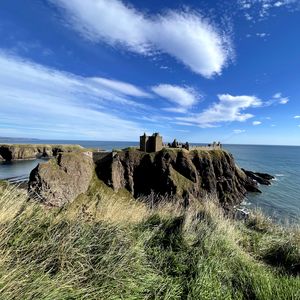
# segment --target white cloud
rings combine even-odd
[[[110,89],[121,93],[125,95],[137,97],[152,97],[152,96],[141,89],[131,84],[106,78],[94,77],[95,78],[91,78],[91,80],[101,85]]]
[[[140,90],[124,83],[119,90],[114,86],[109,87],[109,84],[101,84],[94,80],[55,70],[0,52],[0,100],[1,104],[0,117],[2,130],[9,128],[13,129],[12,134],[27,137],[77,139],[96,139],[109,140],[113,137],[118,140],[131,140],[136,138],[144,128],[141,128],[139,124],[128,120],[127,114],[149,108],[140,103],[127,99],[124,93],[133,94]],[[113,102],[119,109],[114,109]],[[129,87],[129,92],[125,87]]]
[[[289,101],[290,100],[286,97],[284,97],[280,99],[279,102],[281,104],[287,104]]]
[[[279,7],[283,5],[284,5],[284,3],[280,1],[278,1],[274,3],[275,8],[276,7]]]
[[[267,36],[269,35],[266,33],[256,33],[256,36],[262,38],[266,37]]]
[[[195,126],[191,123],[187,122],[174,122],[174,124],[184,126]]]
[[[264,106],[270,106],[276,104],[283,104],[283,105],[288,103],[289,102],[289,98],[288,97],[284,97],[283,98],[282,93],[278,92],[276,93],[271,97],[273,98],[269,100],[265,102],[264,101]]]
[[[186,113],[187,111],[187,109],[183,107],[167,107],[162,109],[164,110],[164,111],[176,113]]]
[[[260,121],[253,121],[252,124],[255,126],[260,125],[263,123]]]
[[[65,20],[71,26],[85,38],[95,42],[104,42],[115,47],[120,46],[130,51],[146,55],[154,55],[160,52],[168,54],[191,69],[194,72],[208,78],[221,73],[223,68],[225,67],[232,54],[232,49],[229,36],[220,31],[206,19],[197,13],[189,11],[184,11],[180,12],[170,11],[160,15],[149,17],[133,8],[126,5],[121,0],[49,0],[64,9],[66,13]]]
[[[273,95],[274,100],[275,99],[278,99],[282,97],[282,93],[278,93],[280,92],[276,93]]]
[[[283,98],[282,93],[279,92],[273,95],[273,99],[276,99],[277,100],[279,104],[287,104],[289,102],[289,98],[288,97],[284,97]]]
[[[299,0],[284,0],[280,1],[276,0],[238,0],[239,7],[244,11],[244,15],[247,20],[252,21],[254,22],[259,21],[264,19],[272,14],[273,16],[275,13],[276,9],[280,8],[285,7],[289,8],[289,11],[293,11],[299,9]]]
[[[292,118],[296,119],[300,119],[300,116],[298,115],[297,115]]]
[[[246,132],[246,130],[239,129],[236,129],[232,131],[234,132],[232,133],[239,134]]]
[[[211,104],[213,105],[199,114],[195,114],[187,117],[177,118],[179,121],[190,122],[194,123],[201,127],[215,127],[218,123],[227,122],[231,122],[236,121],[241,122],[245,121],[250,118],[255,117],[249,113],[243,113],[247,108],[258,107],[262,105],[262,101],[255,96],[248,96],[244,95],[238,96],[234,96],[227,94],[218,95],[219,102]]]
[[[162,84],[152,87],[152,91],[158,95],[159,96],[166,99],[170,102],[176,104],[176,107],[166,108],[164,110],[171,112],[183,113],[187,111],[187,109],[191,107],[197,103],[201,97],[201,95],[197,93],[198,92],[194,89],[190,87],[183,87],[174,85],[166,84]]]

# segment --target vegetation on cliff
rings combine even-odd
[[[300,230],[296,227],[284,229],[273,224],[259,213],[253,213],[247,221],[235,221],[224,216],[223,212],[213,199],[193,202],[186,209],[176,202],[162,201],[157,204],[151,197],[137,201],[125,190],[120,189],[117,193],[94,177],[88,191],[63,208],[48,208],[33,201],[28,201],[26,193],[10,186],[0,188],[0,298],[4,300],[9,299],[59,299],[63,300],[80,299],[229,299],[300,299]]]
[[[83,148],[79,145],[57,145],[35,144],[37,145],[31,144],[0,144],[0,159],[6,161],[19,160],[34,159],[42,157],[50,157],[57,156],[59,152],[64,152],[83,151]]]
[[[257,179],[261,179],[261,184],[270,184],[271,176],[265,179],[259,177],[267,174],[248,172],[247,174],[237,166],[232,155],[228,152],[221,149],[203,150],[196,150],[188,151],[184,149],[179,149],[167,148],[160,151],[151,153],[147,153],[133,149],[120,151],[109,156],[96,160],[96,172],[99,178],[115,190],[125,188],[136,198],[142,195],[148,195],[153,192],[160,195],[168,194],[183,200],[187,203],[193,199],[202,198],[209,194],[215,194],[224,207],[231,208],[235,205],[240,204],[244,198],[247,192],[260,192],[258,188]]]

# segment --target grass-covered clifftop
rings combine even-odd
[[[41,157],[49,157],[56,156],[60,152],[86,151],[88,151],[79,145],[64,145],[30,144],[0,144],[0,159],[7,161],[18,160],[35,159]]]
[[[111,155],[94,160],[96,164],[96,172],[99,178],[115,190],[125,188],[136,198],[142,195],[148,195],[152,193],[173,195],[187,203],[193,199],[201,198],[208,194],[216,194],[221,204],[229,209],[242,202],[247,192],[260,192],[257,187],[257,182],[249,176],[237,166],[233,157],[230,153],[222,149],[210,150],[196,150],[188,151],[184,149],[179,149],[167,148],[157,152],[148,153],[133,149],[125,150],[116,152]]]
[[[213,200],[193,203],[186,209],[175,203],[164,201],[152,207],[144,203],[151,203],[151,198],[144,202],[135,200],[124,190],[115,193],[95,177],[88,191],[67,207],[50,209],[33,202],[28,202],[26,193],[10,186],[0,185],[0,299],[69,299],[242,299],[300,299],[300,233],[299,228],[284,229],[272,223],[260,214],[252,214],[249,220],[240,222],[225,218],[221,210]]]

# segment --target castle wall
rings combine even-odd
[[[156,152],[162,150],[163,146],[162,137],[157,135],[158,136],[154,136],[154,151]]]
[[[147,147],[148,148],[149,141],[149,137],[142,135],[144,136],[140,136],[140,150],[146,152],[148,151]]]

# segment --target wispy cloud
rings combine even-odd
[[[256,33],[256,36],[262,38],[268,37],[270,35],[264,32],[262,33]]]
[[[262,105],[262,101],[255,96],[248,96],[244,95],[238,96],[233,96],[229,94],[222,94],[218,95],[219,101],[212,104],[212,106],[206,109],[199,114],[192,115],[187,117],[177,118],[180,121],[192,123],[197,125],[201,127],[212,127],[216,126],[221,123],[226,122],[231,122],[235,121],[242,122],[254,117],[252,114],[244,112],[248,108],[258,107]]]
[[[283,105],[288,103],[289,102],[289,98],[287,97],[282,96],[282,93],[278,92],[274,94],[271,99],[264,102],[263,105],[264,106],[270,106],[279,104]]]
[[[260,125],[263,123],[260,121],[253,121],[252,124],[255,126]]]
[[[280,0],[282,1],[274,0],[238,0],[239,7],[244,11],[244,15],[247,20],[250,21],[254,22],[262,20],[270,16],[270,13],[274,14],[276,11],[276,9],[285,7],[289,9],[291,11],[300,9],[299,8],[299,0]]]
[[[144,129],[138,124],[127,119],[126,115],[131,112],[150,109],[142,103],[128,99],[126,95],[141,97],[145,96],[142,90],[129,84],[116,81],[82,77],[52,69],[0,52],[0,90],[1,108],[0,112],[1,126],[1,133],[10,131],[14,135],[54,138],[93,139],[108,140],[112,138],[120,140],[133,140]],[[114,102],[121,109],[115,110],[112,105]]]
[[[185,87],[167,84],[162,84],[152,87],[152,91],[159,96],[163,98],[176,105],[176,107],[165,108],[164,110],[171,112],[184,113],[186,112],[188,108],[192,107],[194,105],[200,100],[202,96],[194,89],[191,87],[185,86]]]
[[[298,115],[297,115],[292,118],[296,119],[300,119],[300,116]]]
[[[95,77],[90,79],[93,81],[104,87],[106,87],[114,91],[119,92],[122,94],[135,97],[141,97],[150,98],[153,96],[152,95],[135,86],[135,85],[119,81],[105,78]]]
[[[235,134],[239,134],[247,132],[245,131],[247,130],[240,129],[237,129],[233,130],[234,135]]]
[[[277,102],[280,104],[287,104],[289,102],[289,98],[288,97],[284,97],[283,98],[282,93],[278,92],[277,93],[273,95],[273,99],[275,99],[275,102]],[[270,103],[273,104],[274,102],[274,100],[273,103],[271,99]]]
[[[189,68],[194,72],[208,78],[221,73],[223,69],[231,58],[232,52],[232,48],[229,35],[219,30],[205,18],[199,14],[188,10],[182,11],[169,11],[163,14],[149,17],[131,6],[127,6],[121,0],[48,0],[50,1],[63,9],[65,13],[65,22],[77,31],[85,38],[94,42],[104,42],[115,47],[121,47],[133,52],[148,56],[151,55],[156,55],[161,52],[171,56]]]

